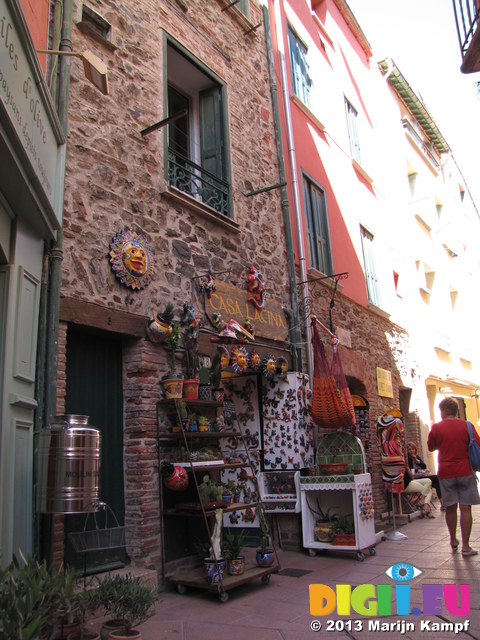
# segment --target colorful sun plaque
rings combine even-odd
[[[110,263],[115,274],[125,286],[140,290],[147,286],[150,282],[154,273],[154,257],[144,237],[136,234],[136,232],[129,230],[122,230],[115,235],[110,244]]]

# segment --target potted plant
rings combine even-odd
[[[169,461],[163,460],[160,469],[165,486],[170,489],[176,491],[182,491],[187,489],[189,482],[187,471],[181,466],[175,465]]]
[[[133,627],[139,626],[154,614],[154,606],[158,596],[157,588],[149,584],[146,579],[127,574],[97,580],[97,593],[98,601],[105,611],[115,621],[115,625],[108,624],[109,629],[114,625],[116,630],[109,630],[109,639],[129,638],[141,639],[141,633]]]
[[[180,417],[180,421],[181,427],[183,431],[188,431],[189,421],[189,416],[187,407],[186,403],[182,400],[177,400],[176,404],[178,413]]]
[[[217,353],[212,360],[211,365],[209,371],[209,379],[212,385],[212,395],[213,399],[217,402],[223,402],[224,398],[224,389],[221,385],[222,366],[221,361],[221,356]]]
[[[212,385],[210,381],[210,373],[209,368],[202,366],[199,371],[199,399],[209,401],[211,401],[212,397]]]
[[[259,504],[256,508],[257,518],[258,516],[261,532],[259,547],[256,552],[256,560],[258,565],[262,567],[267,567],[274,563],[274,550],[269,545],[270,541],[269,530],[265,514],[261,505]]]
[[[227,573],[230,575],[240,575],[244,573],[245,567],[245,556],[240,554],[245,545],[245,541],[247,537],[247,532],[244,528],[237,533],[235,533],[229,529],[227,529],[224,534],[223,545],[224,554],[227,560]]]
[[[80,629],[67,635],[67,640],[100,640],[100,634],[94,631],[87,631],[85,628],[87,616],[88,613],[93,613],[99,608],[100,604],[96,589],[92,588],[84,589],[85,590],[75,592],[74,601],[78,612],[77,615]]]
[[[198,430],[201,431],[208,431],[208,425],[209,421],[207,416],[199,415],[197,419]]]
[[[204,565],[206,572],[207,583],[217,583],[222,582],[224,569],[225,571],[226,561],[221,552],[221,540],[223,516],[223,509],[217,508],[215,515],[215,523],[211,539],[211,545],[209,549],[209,556],[204,558]]]
[[[21,562],[14,556],[11,563],[0,572],[0,637],[6,639],[31,640],[39,638],[48,629],[48,638],[55,636],[63,621],[76,616],[78,612],[78,604],[75,599],[75,577],[73,568],[66,571],[61,568],[47,567],[46,562],[39,562],[29,555],[25,557],[21,555]]]
[[[162,313],[155,316],[150,317],[147,323],[147,335],[150,340],[155,343],[161,342],[165,342],[171,333],[173,327],[172,325],[174,316],[173,305],[170,301]]]
[[[176,363],[176,350],[177,350],[181,334],[181,327],[180,322],[177,321],[172,324],[172,330],[166,341],[167,346],[171,349],[170,369],[169,373],[163,376],[162,380],[164,387],[166,399],[177,398],[181,398],[183,391],[183,375],[175,373]]]
[[[333,540],[333,545],[341,546],[342,545],[351,546],[355,545],[355,535],[353,522],[351,520],[348,516],[338,516],[333,524],[334,537]]]
[[[184,334],[185,362],[185,367],[186,375],[184,381],[183,394],[185,398],[194,399],[198,398],[199,383],[198,372],[199,368],[198,337],[199,331],[198,326],[198,322],[195,317],[194,312],[193,305],[186,303],[183,306],[183,318],[181,324],[185,327]]]
[[[189,421],[188,430],[190,432],[197,431],[197,416],[196,412],[191,411],[188,415],[188,419]]]
[[[333,526],[335,521],[339,517],[337,513],[332,513],[332,507],[330,507],[324,512],[318,504],[318,511],[313,512],[317,515],[317,520],[315,526],[315,538],[318,542],[325,543],[332,543],[334,538],[334,530]]]

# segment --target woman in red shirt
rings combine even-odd
[[[460,505],[460,526],[462,538],[462,556],[478,555],[478,551],[470,546],[469,542],[472,526],[471,504],[480,504],[480,497],[478,492],[476,475],[471,470],[468,450],[469,438],[467,422],[458,418],[458,403],[454,398],[448,397],[442,400],[439,405],[442,420],[432,426],[427,442],[429,451],[439,450],[438,460],[439,466],[437,474],[440,482],[444,506],[446,507],[446,522],[450,536],[450,543],[453,551],[457,551],[459,542],[456,537],[457,521],[457,505]],[[480,438],[473,428],[474,439],[480,444]]]

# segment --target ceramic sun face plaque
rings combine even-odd
[[[125,286],[140,290],[147,286],[150,282],[154,273],[154,257],[144,237],[131,230],[122,230],[114,236],[110,245],[110,263],[115,274]]]

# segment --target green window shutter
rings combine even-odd
[[[368,299],[369,302],[379,307],[381,306],[380,289],[378,279],[376,272],[372,246],[373,242],[373,235],[368,232],[364,227],[361,227],[361,236],[367,289]]]
[[[303,179],[303,189],[306,225],[307,236],[309,253],[311,265],[312,267],[317,269],[319,268],[318,263],[319,263],[317,250],[315,240],[314,225],[312,215],[312,209],[310,196],[309,183],[305,176]]]
[[[311,265],[323,273],[330,275],[333,271],[328,220],[325,195],[324,191],[319,188],[304,176],[303,179],[303,188],[307,235]]]
[[[199,93],[200,121],[201,167],[221,179],[225,179],[224,145],[223,124],[223,115],[221,89],[220,87],[214,87]]]

